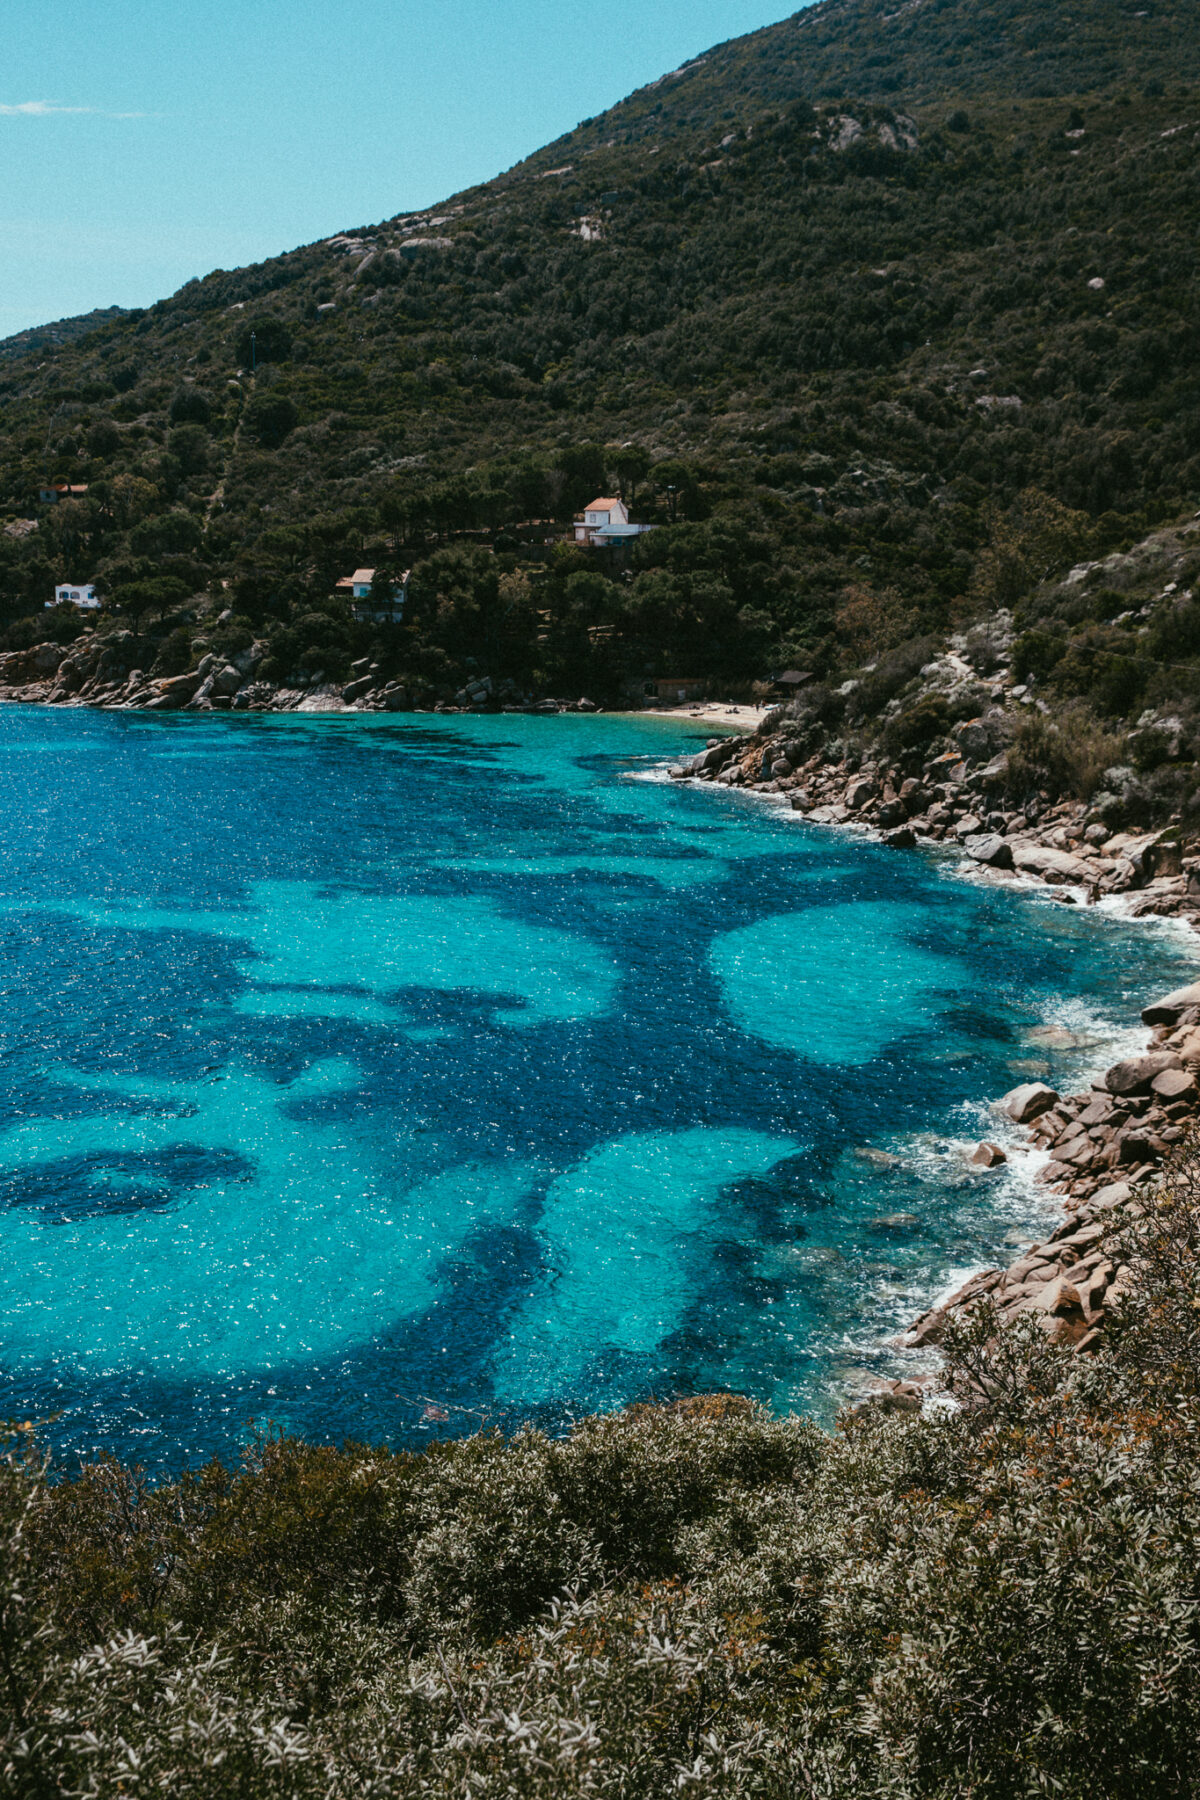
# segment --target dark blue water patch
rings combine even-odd
[[[1028,1181],[970,1170],[962,1148],[998,1128],[985,1103],[1034,1069],[1068,1082],[1102,1060],[1155,985],[1179,985],[1181,948],[1170,936],[948,880],[938,862],[823,833],[730,796],[627,779],[693,729],[637,720],[169,719],[13,709],[0,713],[0,792],[11,826],[0,849],[5,1005],[0,1017],[0,1159],[7,1192],[43,1192],[48,1204],[7,1206],[0,1287],[0,1408],[57,1416],[55,1442],[72,1455],[117,1448],[159,1467],[236,1446],[255,1418],[321,1437],[418,1442],[480,1419],[563,1421],[582,1409],[698,1387],[729,1386],[827,1416],[850,1364],[885,1365],[891,1334],[955,1268],[986,1262],[1039,1207]],[[1066,1023],[1080,1041],[1049,1049],[1030,1030]]]
[[[181,1144],[155,1154],[98,1152],[69,1156],[0,1176],[0,1206],[33,1209],[54,1222],[73,1222],[115,1214],[170,1207],[191,1190],[218,1182],[254,1180],[254,1164],[234,1153]]]

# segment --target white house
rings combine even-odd
[[[72,604],[81,609],[88,610],[99,610],[101,602],[93,583],[61,584],[55,587],[53,600],[45,603],[47,608],[64,604]]]
[[[654,528],[631,522],[624,502],[618,498],[599,497],[590,502],[581,515],[577,515],[574,521],[574,540],[578,545],[600,546],[634,537]]]
[[[337,593],[350,599],[355,619],[359,622],[374,621],[397,621],[402,620],[410,571],[405,571],[392,591],[390,603],[373,597],[372,588],[376,572],[374,568],[359,568],[351,576],[340,579],[336,585]]]

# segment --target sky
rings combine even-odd
[[[800,0],[606,0],[603,6],[573,0],[218,0],[59,0],[49,7],[2,0],[9,17],[0,72],[0,336],[99,306],[151,304],[194,276],[255,261],[332,233],[424,207],[492,175],[712,45],[787,17]]]

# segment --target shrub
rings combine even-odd
[[[247,320],[241,325],[235,340],[235,355],[238,363],[246,367],[284,360],[290,355],[293,341],[291,330],[284,321],[270,316],[261,316]]]
[[[924,695],[911,705],[894,716],[884,727],[883,740],[887,751],[894,756],[913,750],[928,751],[933,744],[947,733],[952,722],[950,708],[945,698],[939,695]]]
[[[172,398],[169,409],[169,418],[172,424],[194,423],[201,426],[209,425],[212,415],[212,403],[204,392],[194,386],[186,385],[179,388]]]
[[[1043,789],[1088,800],[1101,788],[1107,769],[1119,760],[1123,740],[1104,727],[1084,704],[1074,704],[1053,717],[1031,708],[1018,724],[1008,756],[1007,783],[1014,795]]]
[[[246,411],[246,426],[251,435],[265,448],[278,448],[296,426],[299,416],[296,406],[288,397],[268,392],[254,397]]]
[[[192,668],[193,662],[190,644],[191,634],[187,627],[180,626],[168,634],[160,643],[151,671],[154,676],[165,677],[181,674]]]

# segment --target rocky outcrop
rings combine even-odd
[[[994,796],[1003,785],[1003,756],[981,764],[955,750],[932,758],[919,778],[883,763],[846,756],[832,762],[824,752],[805,756],[789,733],[788,719],[770,714],[756,734],[710,740],[703,752],[671,768],[672,779],[701,781],[744,791],[790,807],[816,825],[863,826],[895,850],[938,844],[957,850],[981,878],[1020,880],[1052,888],[1065,903],[1093,903],[1109,895],[1124,895],[1130,915],[1179,915],[1200,925],[1200,842],[1183,842],[1174,828],[1158,833],[1114,832],[1091,818],[1082,802],[1033,802],[1023,807],[1002,806]],[[961,733],[959,739],[984,756],[993,738],[983,731],[977,740]],[[1192,1002],[1200,1025],[1200,992]]]
[[[1054,1341],[1085,1352],[1100,1343],[1107,1310],[1128,1275],[1119,1258],[1120,1227],[1141,1212],[1144,1194],[1178,1146],[1200,1126],[1200,1034],[1193,1025],[1200,1013],[1200,983],[1153,1002],[1142,1014],[1155,1031],[1156,1046],[1145,1055],[1116,1063],[1084,1093],[1062,1098],[1043,1084],[1031,1083],[1012,1091],[996,1104],[1011,1118],[1029,1126],[1032,1145],[1049,1154],[1036,1179],[1064,1196],[1066,1217],[1044,1242],[1030,1246],[1012,1266],[979,1271],[945,1301],[916,1321],[906,1339],[911,1348],[939,1344],[953,1315],[987,1298],[1005,1321],[1030,1313]],[[991,1146],[981,1145],[971,1160],[981,1167],[995,1166],[982,1154]]]
[[[389,677],[368,658],[352,665],[350,681],[330,683],[320,671],[294,687],[261,678],[269,646],[260,641],[227,657],[209,653],[192,670],[168,677],[152,677],[133,666],[143,646],[127,631],[101,636],[87,631],[69,647],[48,644],[0,655],[0,701],[163,711],[294,711],[313,712],[433,710],[439,712],[596,712],[602,710],[588,698],[533,700],[509,681],[478,680],[449,700],[421,707],[403,683]]]

